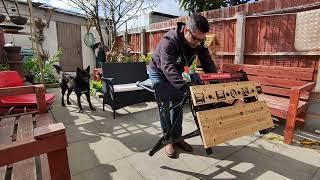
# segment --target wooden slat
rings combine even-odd
[[[205,148],[211,147],[216,145],[239,137],[244,135],[248,135],[260,130],[268,128],[273,127],[271,115],[265,102],[258,101],[256,102],[227,107],[197,112],[198,119],[201,133],[203,140]]]
[[[312,68],[307,68],[291,67],[276,66],[272,66],[256,65],[252,65],[246,64],[242,66],[246,67],[244,68],[260,69],[277,70],[287,71],[298,72],[307,72],[311,73],[315,70]]]
[[[274,86],[281,87],[290,88],[296,86],[301,86],[306,84],[308,82],[304,81],[294,80],[290,79],[274,78],[260,76],[256,76],[248,75],[248,79],[251,81],[253,81],[257,82],[262,85]]]
[[[287,113],[288,111],[289,103],[290,99],[288,98],[279,97],[265,94],[262,94],[258,95],[260,101],[265,101],[270,109],[272,113],[272,115],[284,118],[286,118]],[[299,101],[298,108],[298,114],[302,113],[306,110],[307,106],[307,102],[305,101]]]
[[[267,76],[270,77],[283,78],[299,80],[313,81],[313,70],[312,68],[304,68],[310,70],[311,69],[312,71],[298,71],[302,69],[303,68],[280,67],[274,68],[274,66],[270,66],[273,68],[271,68],[268,66],[261,67],[257,66],[258,67],[250,66],[244,66],[243,70],[248,74],[251,75]]]
[[[56,123],[54,124],[50,124],[45,126],[37,127],[34,131],[34,138],[38,140],[42,140],[50,137],[55,136],[62,134],[65,134],[65,125],[64,127],[63,123]]]
[[[41,156],[40,154],[41,170],[42,178],[48,180],[52,179],[51,178],[50,171],[49,167],[47,154],[42,154]],[[48,125],[53,123],[54,122],[52,118],[49,114],[50,113],[44,113],[46,114],[42,114],[36,115],[36,123],[37,127]]]
[[[253,82],[248,81],[245,81],[241,82],[236,82],[226,83],[214,84],[204,85],[192,86],[190,87],[191,95],[193,102],[194,106],[198,106],[200,105],[213,103],[222,102],[228,102],[237,99],[243,99],[246,97],[255,96],[258,94],[257,91],[257,84]],[[245,91],[248,94],[244,94]]]
[[[260,33],[258,34],[259,36],[259,40],[258,51],[260,52],[264,52],[265,50],[266,39],[267,27],[267,17],[263,17],[261,18],[260,19]]]
[[[35,120],[36,118],[36,123],[37,127],[38,127],[51,124],[54,123],[53,119],[50,115],[49,113],[44,113],[46,114],[40,114],[36,115]]]
[[[66,136],[65,134],[59,134],[61,135],[53,136],[41,141],[33,139],[24,141],[15,141],[10,144],[4,145],[0,145],[0,153],[1,157],[7,157],[5,158],[0,158],[0,166],[6,164],[8,164],[19,161],[19,160],[37,156],[45,153],[63,150],[67,147],[67,143]]]
[[[13,132],[14,130],[15,118],[11,117],[12,118],[2,118],[0,121],[0,144],[7,144],[11,142],[12,140]],[[0,167],[0,180],[4,180],[5,178],[7,166],[2,166],[4,167]]]
[[[270,94],[283,96],[290,97],[290,93],[291,91],[290,89],[275,87],[270,86],[266,86],[262,85],[261,87],[264,94],[265,93]],[[309,96],[309,92],[305,91],[302,91],[300,95],[300,99],[307,100]]]
[[[241,69],[243,69],[248,75],[263,76],[278,78],[283,78],[296,80],[307,81],[313,81],[314,68],[304,68],[292,67],[272,66],[252,65],[243,65],[227,64],[223,64],[223,71],[226,72],[235,72]]]
[[[280,104],[284,106],[288,106],[290,100],[289,98],[281,97],[274,96],[265,94],[259,94],[258,96],[259,100],[264,101],[272,102],[275,103]],[[299,101],[299,103],[298,107],[301,107],[308,103],[305,101]]]
[[[51,176],[49,166],[47,154],[44,154],[40,155],[41,168],[41,172],[42,178],[47,180],[51,180]]]
[[[47,154],[42,154],[41,156],[40,154],[41,168],[41,173],[43,178],[46,179],[50,180],[51,179],[49,166],[48,161],[48,159]],[[44,126],[53,123],[53,120],[51,116],[47,113],[43,114],[40,114],[36,116],[36,121],[37,127]]]
[[[271,52],[272,36],[272,29],[273,17],[267,17],[266,28],[266,33],[265,40],[266,38],[265,45],[265,52]]]
[[[24,113],[24,109],[13,109],[15,110],[11,111],[11,113],[16,113],[14,114],[13,114],[1,116],[3,118],[16,117],[17,115],[18,112],[18,115],[25,115],[39,113],[39,111],[38,110],[34,110],[28,109],[31,111],[25,112]],[[1,109],[0,107],[0,113],[5,113],[9,111],[6,109]]]
[[[13,164],[12,175],[12,179],[17,180],[21,180],[25,179],[32,180],[36,180],[36,171],[35,158],[33,157],[31,158],[17,162]],[[17,142],[21,141],[22,142],[26,140],[34,139],[33,138],[33,120],[32,115],[24,115],[17,119],[18,124],[17,135]]]
[[[320,52],[315,51],[309,52],[288,52],[283,51],[279,52],[248,52],[243,55],[250,56],[320,56]],[[222,54],[225,52],[219,52]],[[230,55],[232,55],[231,53]]]
[[[0,98],[1,96],[18,95],[34,93],[35,91],[34,86],[20,86],[16,87],[12,87],[0,88]]]

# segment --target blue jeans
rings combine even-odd
[[[162,108],[167,109],[171,106],[181,102],[183,98],[183,96],[182,92],[172,86],[165,76],[160,74],[156,72],[151,69],[149,69],[149,73],[150,81],[151,79],[153,85],[157,84],[157,89],[161,100],[160,105],[161,103]],[[182,135],[182,125],[183,113],[182,108],[177,107],[168,112],[168,111],[164,113],[160,114],[160,121],[163,133],[166,134],[169,130],[173,121],[174,120],[178,121],[177,122],[173,131],[172,138],[176,139]],[[179,116],[179,113],[179,112],[181,108],[181,112]]]

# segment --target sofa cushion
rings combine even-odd
[[[114,85],[114,92],[126,92],[130,91],[143,90],[143,88],[141,87],[139,87],[135,84],[137,83],[127,83],[129,84],[124,84]]]
[[[24,86],[24,82],[23,80],[18,73],[19,72],[13,71],[0,71],[0,88],[9,87]]]
[[[22,95],[8,96],[0,97],[0,107],[4,107],[21,106],[30,106],[35,105],[37,104],[36,99],[36,94],[24,94]],[[45,94],[45,99],[47,104],[50,105],[52,104],[55,98],[55,95],[53,94]]]

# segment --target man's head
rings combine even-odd
[[[205,40],[206,34],[208,31],[209,33],[209,24],[206,18],[200,15],[193,15],[191,16],[190,16],[189,20],[185,28],[184,29],[184,36],[188,45],[192,48],[196,48],[197,47]]]

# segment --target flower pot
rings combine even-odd
[[[6,18],[6,16],[2,14],[0,14],[0,23],[4,22]]]
[[[18,16],[12,15],[13,16],[9,16],[12,22],[17,25],[25,25],[27,23],[28,19],[28,18],[22,16]]]

